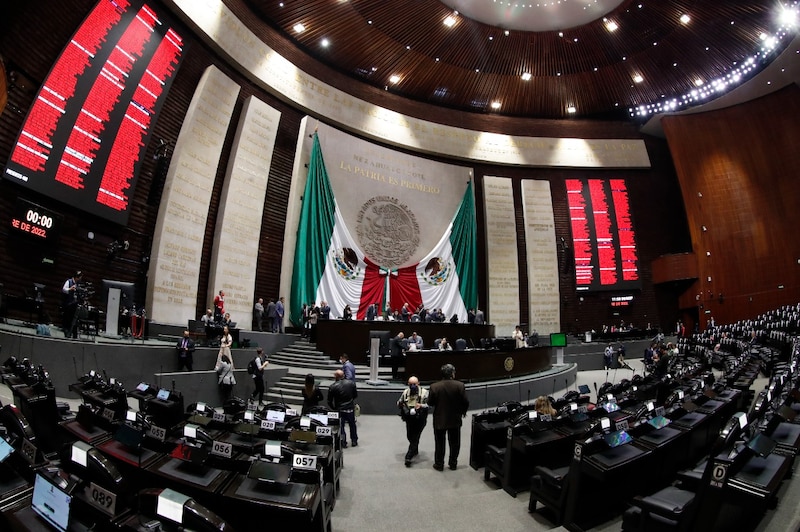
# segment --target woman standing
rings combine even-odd
[[[218,357],[215,369],[218,375],[218,384],[222,403],[231,398],[233,388],[236,383],[235,377],[233,373],[233,366],[231,358],[227,355],[221,353]]]
[[[233,341],[232,335],[230,333],[229,328],[226,324],[223,328],[222,335],[220,339],[220,347],[218,355],[218,362],[223,355],[227,355],[233,368],[233,360],[231,352],[231,348]]]

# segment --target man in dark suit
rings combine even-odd
[[[404,337],[404,333],[401,332],[391,340],[390,347],[392,374],[393,379],[399,379],[399,368],[403,362],[404,353],[407,347],[407,341]]]
[[[193,371],[193,353],[195,350],[195,343],[190,337],[190,331],[185,329],[183,337],[177,342],[176,349],[178,353],[178,365],[179,363],[178,371],[186,367],[187,371]]]
[[[376,319],[377,315],[376,304],[372,304],[368,306],[366,313],[366,320],[369,321],[373,321]]]
[[[442,379],[431,385],[428,404],[434,407],[433,416],[433,424],[435,441],[434,470],[443,471],[444,467],[445,445],[445,435],[449,443],[449,468],[454,471],[457,467],[457,462],[460,449],[460,435],[462,420],[466,415],[469,405],[464,385],[461,381],[455,380],[455,367],[451,364],[446,364],[441,367]]]
[[[485,322],[484,312],[480,309],[476,309],[475,314],[474,324],[477,325],[483,325]]]

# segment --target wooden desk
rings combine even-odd
[[[410,352],[406,353],[405,368],[406,375],[415,375],[422,381],[435,381],[441,378],[441,366],[451,362],[456,368],[456,378],[463,380],[485,380],[525,375],[546,370],[552,367],[549,347],[538,347],[534,348],[525,348],[508,351],[478,349],[463,351],[424,351]]]
[[[435,339],[446,337],[454,346],[456,338],[464,338],[467,342],[468,347],[481,347],[481,338],[495,338],[495,325],[480,325],[418,322],[386,321],[330,320],[319,320],[317,326],[317,349],[337,360],[342,353],[347,353],[354,364],[368,364],[368,356],[370,331],[389,331],[392,338],[402,331],[407,339],[414,332],[423,337],[425,348],[432,346]]]

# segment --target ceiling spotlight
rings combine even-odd
[[[572,106],[568,106],[567,109],[567,113],[571,114],[575,114],[576,112],[576,107]]]
[[[501,104],[499,101],[495,101],[491,103],[491,108],[494,110],[499,110],[501,106]]]
[[[702,79],[698,78],[694,81],[695,86],[699,87],[703,85],[704,83]]]
[[[788,7],[782,7],[780,15],[781,26],[786,26],[791,27],[797,25],[797,9],[793,9]]]
[[[509,30],[505,30],[504,33],[505,36],[509,36],[510,33]]]
[[[527,72],[526,72],[522,74],[521,77],[523,81],[529,81],[532,77],[531,73]]]
[[[644,79],[640,74],[636,74],[633,78],[633,81],[636,83],[641,83],[645,80]]]
[[[321,41],[321,45],[324,47],[328,47],[330,43],[330,41],[326,38],[325,38]]]
[[[389,79],[390,83],[395,84],[399,82],[400,80],[400,76],[396,74],[392,74]]]
[[[454,15],[448,15],[444,20],[443,22],[445,26],[449,27],[453,27],[456,23],[456,19]]]
[[[684,24],[688,24],[689,23],[691,19],[689,15],[687,14],[683,14],[680,18],[680,22]]]
[[[618,27],[617,23],[611,20],[607,20],[605,24],[606,29],[610,32],[615,32],[618,28]]]
[[[296,33],[301,33],[305,31],[305,27],[302,23],[298,23],[294,25],[293,28]]]

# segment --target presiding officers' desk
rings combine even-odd
[[[551,347],[536,347],[508,350],[486,349],[469,349],[465,351],[448,351],[428,350],[407,352],[405,359],[405,375],[415,375],[422,381],[435,381],[441,378],[441,367],[448,363],[455,364],[459,380],[481,380],[520,376],[551,369]]]
[[[454,346],[456,339],[463,338],[469,347],[481,347],[481,339],[495,337],[495,325],[460,324],[424,322],[341,320],[319,320],[317,324],[317,338],[316,345],[318,350],[337,360],[342,353],[347,353],[351,363],[369,365],[367,356],[370,344],[370,331],[389,331],[391,339],[402,331],[407,339],[414,331],[423,337],[425,348],[432,347],[436,338],[447,338]]]

